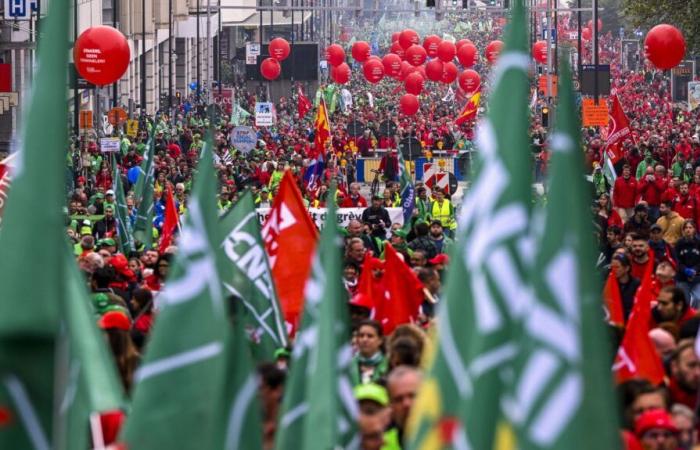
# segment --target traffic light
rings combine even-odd
[[[549,108],[547,107],[543,107],[541,111],[541,123],[543,127],[548,127],[549,125]]]

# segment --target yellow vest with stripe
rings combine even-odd
[[[454,230],[458,227],[454,218],[454,209],[450,201],[444,199],[441,206],[437,201],[433,201],[431,207],[431,216],[433,220],[439,220],[445,228],[450,230]]]

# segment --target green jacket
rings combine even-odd
[[[376,367],[374,372],[371,377],[369,381],[375,383],[385,376],[388,372],[388,361],[385,355],[383,355],[382,359]],[[361,381],[359,365],[359,359],[357,355],[355,355],[352,360],[350,368],[350,378],[353,386],[356,386],[362,383]]]
[[[654,167],[658,164],[660,164],[658,162],[652,159],[652,161],[648,163],[645,157],[639,164],[638,164],[636,173],[636,177],[638,180],[640,179],[645,175],[647,167]]]

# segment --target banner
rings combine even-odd
[[[352,219],[356,219],[362,222],[362,213],[367,208],[339,208],[337,211],[337,223],[339,228],[346,227]],[[309,208],[307,211],[312,220],[319,229],[323,228],[327,219],[328,212],[328,208]],[[392,223],[398,223],[403,225],[403,217],[402,208],[387,208],[390,218]],[[270,214],[271,208],[257,208],[256,210],[260,224],[263,224]]]
[[[120,139],[116,137],[111,138],[100,138],[100,149],[102,153],[111,152],[119,152],[120,148]]]
[[[252,127],[244,126],[238,126],[233,128],[230,134],[230,142],[233,147],[243,153],[249,153],[256,145],[258,140],[257,138],[257,134]]]
[[[255,125],[259,127],[260,126],[270,126],[274,125],[274,115],[273,104],[269,102],[256,102],[255,107]]]
[[[217,88],[212,91],[214,103],[220,106],[225,113],[229,115],[232,113],[233,97],[233,88],[222,88],[220,92]]]
[[[694,81],[688,83],[688,100],[689,110],[691,111],[700,106],[700,82]]]

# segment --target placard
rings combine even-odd
[[[246,43],[246,65],[257,65],[257,58],[261,53],[260,43]]]
[[[134,119],[132,119],[127,121],[127,129],[126,134],[132,138],[136,138],[138,135],[139,125],[138,120]]]
[[[272,126],[274,123],[274,113],[273,104],[269,102],[256,102],[255,107],[255,126]]]
[[[100,148],[103,153],[110,152],[118,152],[120,149],[120,139],[115,137],[108,138],[100,138]]]
[[[609,116],[607,102],[605,98],[599,98],[596,105],[593,98],[584,98],[582,102],[582,124],[584,127],[597,126],[608,126]]]
[[[233,147],[245,154],[251,151],[256,145],[258,140],[257,138],[257,134],[252,127],[244,126],[240,126],[233,128],[230,134],[230,142]]]

